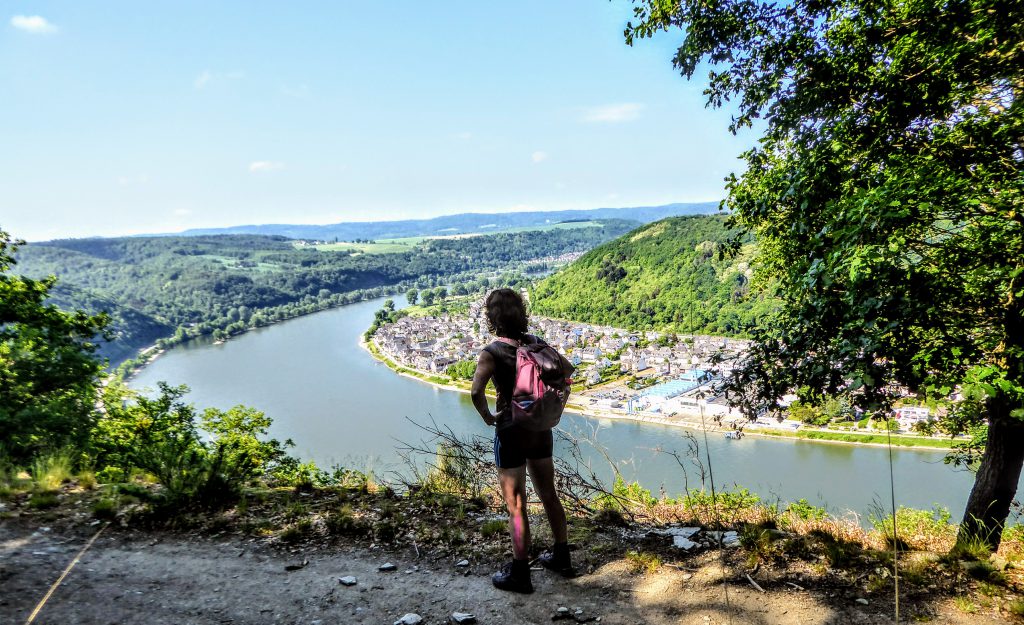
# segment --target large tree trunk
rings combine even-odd
[[[963,545],[972,540],[981,539],[994,550],[998,549],[1011,504],[1016,493],[1024,459],[1024,421],[1010,416],[1011,404],[1005,396],[1000,395],[987,401],[989,424],[986,446],[966,508],[957,540],[957,546]]]

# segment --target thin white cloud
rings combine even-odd
[[[589,108],[584,111],[583,121],[591,123],[616,123],[632,121],[638,118],[645,105],[637,103],[622,103]]]
[[[213,82],[217,82],[229,80],[238,80],[245,77],[245,73],[240,71],[234,71],[222,73],[216,73],[209,70],[204,70],[198,75],[194,81],[194,87],[198,90],[202,90]]]
[[[285,167],[285,163],[277,161],[255,161],[250,163],[248,168],[251,173],[257,173],[273,171],[282,169]]]
[[[463,140],[468,140],[473,138],[473,134],[472,133],[467,131],[462,131],[464,132],[459,132],[456,136],[458,139]]]
[[[176,217],[183,217],[192,215],[193,211],[187,208],[178,208],[173,211],[173,215]]]
[[[536,151],[532,153],[531,158],[532,162],[536,164],[547,160],[548,156],[547,152],[541,151]]]
[[[32,16],[16,15],[10,19],[10,24],[17,29],[33,34],[49,34],[57,32],[57,27],[41,16],[36,15]]]
[[[212,80],[213,76],[210,71],[204,71],[198,75],[194,82],[194,87],[197,89],[202,89]]]

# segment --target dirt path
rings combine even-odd
[[[309,624],[362,623],[391,624],[410,611],[421,615],[425,624],[447,623],[453,612],[472,612],[480,623],[550,623],[558,608],[583,609],[582,617],[601,617],[600,624],[679,623],[705,625],[730,622],[716,565],[706,563],[689,571],[667,568],[650,575],[629,574],[625,561],[614,561],[574,580],[565,580],[540,570],[533,574],[537,592],[529,597],[499,592],[489,584],[493,563],[474,563],[460,568],[451,558],[435,559],[426,554],[359,547],[282,552],[248,539],[187,538],[179,535],[144,533],[110,528],[94,544],[41,611],[35,624],[192,624],[203,625],[283,623]],[[97,527],[86,526],[61,533],[5,521],[0,528],[0,624],[23,624],[31,611]],[[788,587],[763,593],[734,582],[728,586],[733,623],[798,625],[891,623],[892,606],[876,598],[864,606],[856,598],[803,591]],[[1002,621],[979,615],[964,615],[948,604],[916,608],[931,623],[985,625]],[[354,575],[359,582],[350,588],[339,583],[338,577]],[[386,561],[398,567],[391,573],[377,570]]]

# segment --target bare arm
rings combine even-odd
[[[485,391],[487,383],[491,380],[494,372],[494,360],[491,354],[486,351],[481,351],[479,357],[473,380],[471,391],[471,398],[475,407],[485,423],[493,427],[496,423],[496,417],[491,413],[486,396]]]

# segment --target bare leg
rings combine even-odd
[[[531,459],[527,461],[530,475],[534,488],[543,505],[551,527],[555,543],[567,543],[568,536],[566,514],[555,489],[553,459],[549,457],[541,459]]]
[[[518,560],[528,559],[530,544],[530,532],[527,511],[526,488],[526,465],[512,469],[498,469],[500,486],[509,514],[509,528],[512,541],[513,557]]]

